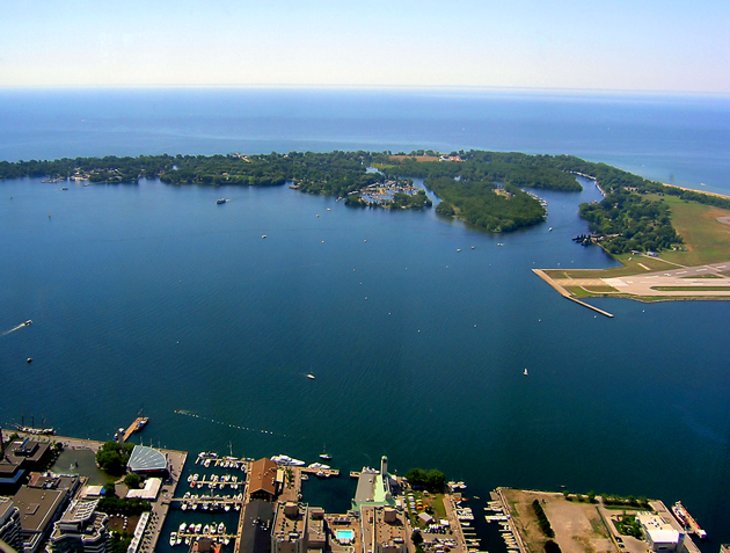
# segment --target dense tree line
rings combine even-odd
[[[113,441],[103,443],[96,453],[96,463],[102,470],[110,474],[119,476],[126,472],[126,466],[135,444],[123,444]]]
[[[539,223],[544,220],[545,211],[538,201],[524,192],[523,188],[576,191],[582,188],[575,178],[577,173],[594,177],[606,195],[603,201],[581,205],[580,215],[588,221],[600,244],[613,254],[635,250],[644,251],[665,249],[681,241],[671,224],[668,210],[661,201],[648,199],[647,195],[666,194],[709,205],[730,208],[730,199],[665,186],[603,163],[589,162],[573,156],[530,155],[510,152],[462,151],[450,153],[457,161],[440,161],[438,152],[422,150],[392,157],[389,152],[375,153],[362,151],[348,152],[336,151],[327,153],[295,152],[286,154],[193,156],[189,155],[164,155],[131,157],[67,158],[51,161],[0,162],[0,178],[39,177],[53,179],[66,179],[76,175],[94,182],[135,183],[142,178],[158,178],[163,182],[175,185],[196,184],[211,185],[275,186],[287,183],[304,192],[348,198],[347,205],[359,205],[358,199],[348,195],[387,178],[420,177],[443,200],[436,209],[440,215],[458,218],[477,228],[492,232],[504,232]],[[428,207],[430,202],[424,195],[397,195],[393,207]],[[382,173],[368,171],[369,166],[377,166]]]
[[[416,489],[425,489],[433,493],[440,493],[444,491],[446,483],[445,474],[439,470],[435,469],[431,469],[413,468],[406,473],[406,478],[411,486]]]
[[[601,202],[580,205],[580,216],[588,221],[591,231],[600,235],[601,244],[611,253],[617,254],[629,251],[657,251],[669,248],[674,244],[680,243],[681,239],[671,224],[669,210],[666,205],[658,201],[651,201],[635,193],[618,188],[608,193]]]
[[[454,216],[477,228],[491,232],[507,232],[542,222],[547,212],[536,199],[513,185],[507,185],[497,193],[497,187],[489,181],[465,179],[456,182],[453,178],[441,177],[434,179],[427,179],[427,184],[443,201],[437,208],[437,213],[444,216]]]

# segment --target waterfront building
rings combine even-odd
[[[4,497],[0,497],[0,540],[9,546],[19,551],[22,550],[22,540],[21,535],[22,529],[20,521],[20,510],[14,504],[10,498]],[[0,545],[0,550],[3,548]]]
[[[95,511],[99,500],[74,500],[60,519],[55,524],[50,539],[52,550],[59,553],[106,553],[110,547],[110,535],[107,527],[109,519],[108,515]]]
[[[19,489],[23,478],[29,470],[42,468],[50,456],[50,445],[27,438],[20,440],[16,440],[0,448],[0,493],[13,494]]]
[[[271,549],[272,553],[305,553],[307,548],[307,506],[293,502],[278,503],[274,519],[271,537]]]
[[[278,503],[272,527],[271,542],[271,553],[320,553],[324,551],[327,545],[325,519],[325,511],[320,507],[310,507],[306,505],[293,502]]]
[[[307,524],[306,528],[307,536],[307,553],[321,553],[325,551],[327,544],[326,533],[325,512],[323,508],[319,507],[309,507],[307,511]]]
[[[271,546],[271,531],[274,514],[274,506],[270,501],[261,499],[252,499],[243,508],[242,519],[243,517],[243,526],[246,530],[242,534],[239,541],[239,547],[237,553],[269,553]]]
[[[128,499],[142,499],[150,501],[155,501],[159,494],[162,484],[162,479],[155,477],[151,477],[146,480],[142,489],[129,489],[125,497]]]
[[[353,510],[357,510],[365,506],[395,506],[395,502],[393,490],[395,484],[393,479],[388,472],[388,460],[386,456],[381,457],[380,471],[364,466],[359,476],[355,496],[352,501],[352,506]]]
[[[640,524],[646,540],[653,552],[668,553],[672,553],[678,551],[682,551],[684,542],[685,534],[677,530],[670,524],[662,518],[655,514],[647,512],[641,512],[636,515],[636,519]]]
[[[139,474],[153,474],[166,475],[169,473],[167,456],[160,451],[151,447],[140,445],[136,445],[133,449],[126,468],[131,472]]]
[[[275,462],[268,458],[262,458],[251,463],[249,481],[249,494],[251,499],[262,499],[268,501],[272,501],[278,493],[277,478],[278,466]]]
[[[29,479],[27,486],[32,488],[51,489],[57,489],[64,490],[68,497],[73,497],[81,485],[81,479],[78,475],[68,474],[61,475],[49,472],[43,473],[33,472],[29,474]],[[83,481],[86,481],[85,476]]]
[[[63,489],[53,489],[35,488],[27,486],[21,486],[17,493],[13,496],[13,503],[20,509],[21,525],[21,531],[24,553],[35,553],[40,550],[51,530],[53,523],[58,519],[67,503],[68,497],[67,491]]]
[[[391,507],[373,506],[365,506],[361,508],[362,542],[366,550],[375,553],[407,553],[407,533],[403,514]]]

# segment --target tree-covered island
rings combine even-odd
[[[604,193],[603,201],[580,205],[580,215],[587,221],[592,232],[589,241],[600,245],[613,255],[633,251],[657,251],[677,247],[682,240],[673,227],[667,207],[659,197],[665,194],[719,207],[730,207],[730,200],[663,185],[605,164],[586,161],[576,157],[489,152],[471,150],[445,155],[430,151],[420,151],[403,154],[334,151],[329,153],[293,152],[286,154],[247,155],[239,154],[203,156],[197,155],[80,158],[39,161],[0,162],[0,178],[36,177],[51,183],[72,180],[96,183],[136,183],[145,177],[173,185],[289,186],[303,192],[334,196],[353,206],[369,206],[396,209],[422,209],[431,207],[431,202],[424,190],[413,186],[412,178],[422,178],[426,187],[441,199],[436,212],[447,218],[457,218],[478,229],[490,232],[508,232],[540,223],[545,219],[546,210],[537,197],[525,189],[542,189],[572,192],[581,190],[576,174],[596,180]]]

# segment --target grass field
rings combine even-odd
[[[681,286],[665,284],[652,287],[656,292],[692,292],[687,295],[660,295],[643,297],[624,289],[618,290],[608,285],[602,285],[599,279],[638,276],[652,272],[663,272],[676,269],[730,261],[730,210],[687,201],[671,196],[653,195],[651,199],[664,202],[670,208],[672,224],[683,239],[683,244],[675,250],[661,252],[659,256],[651,256],[643,254],[623,254],[614,257],[621,265],[606,269],[554,269],[542,270],[552,280],[551,285],[564,288],[573,298],[584,298],[605,296],[624,297],[646,301],[658,301],[692,299],[729,299],[730,294],[710,295],[706,298],[700,297],[698,292],[730,292],[726,282],[721,280],[717,286]],[[685,278],[721,278],[721,275],[730,276],[730,271],[724,271],[700,275],[695,272]]]
[[[662,197],[656,196],[669,206],[673,225],[684,241],[683,248],[676,251],[662,251],[659,258],[642,255],[622,254],[614,258],[623,265],[607,269],[578,269],[566,270],[552,269],[544,271],[552,278],[607,278],[634,275],[654,271],[673,269],[679,266],[693,266],[730,260],[730,225],[717,220],[730,216],[730,210],[685,201],[675,197],[667,196]]]
[[[717,219],[730,216],[730,211],[710,206],[685,201],[675,197],[664,197],[664,202],[670,207],[672,224],[685,241],[686,251],[674,251],[662,252],[662,257],[668,261],[685,265],[695,265],[730,260],[730,225],[721,222]]]

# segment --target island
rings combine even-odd
[[[730,196],[696,191],[652,181],[604,163],[590,162],[571,155],[532,155],[511,152],[461,151],[445,154],[427,149],[407,153],[352,151],[210,155],[162,155],[127,157],[108,156],[38,161],[0,162],[0,179],[32,177],[51,184],[68,182],[122,184],[157,179],[170,185],[237,186],[283,186],[305,193],[333,196],[351,207],[368,207],[394,210],[429,209],[433,204],[429,191],[439,200],[435,212],[446,220],[456,219],[477,230],[493,233],[504,233],[544,223],[547,207],[534,190],[550,190],[568,193],[582,190],[578,177],[594,183],[603,196],[603,200],[579,205],[579,215],[587,221],[590,232],[573,238],[578,244],[601,247],[622,266],[604,270],[582,270],[536,269],[535,273],[566,298],[582,302],[581,298],[600,296],[623,297],[645,301],[730,298]]]

